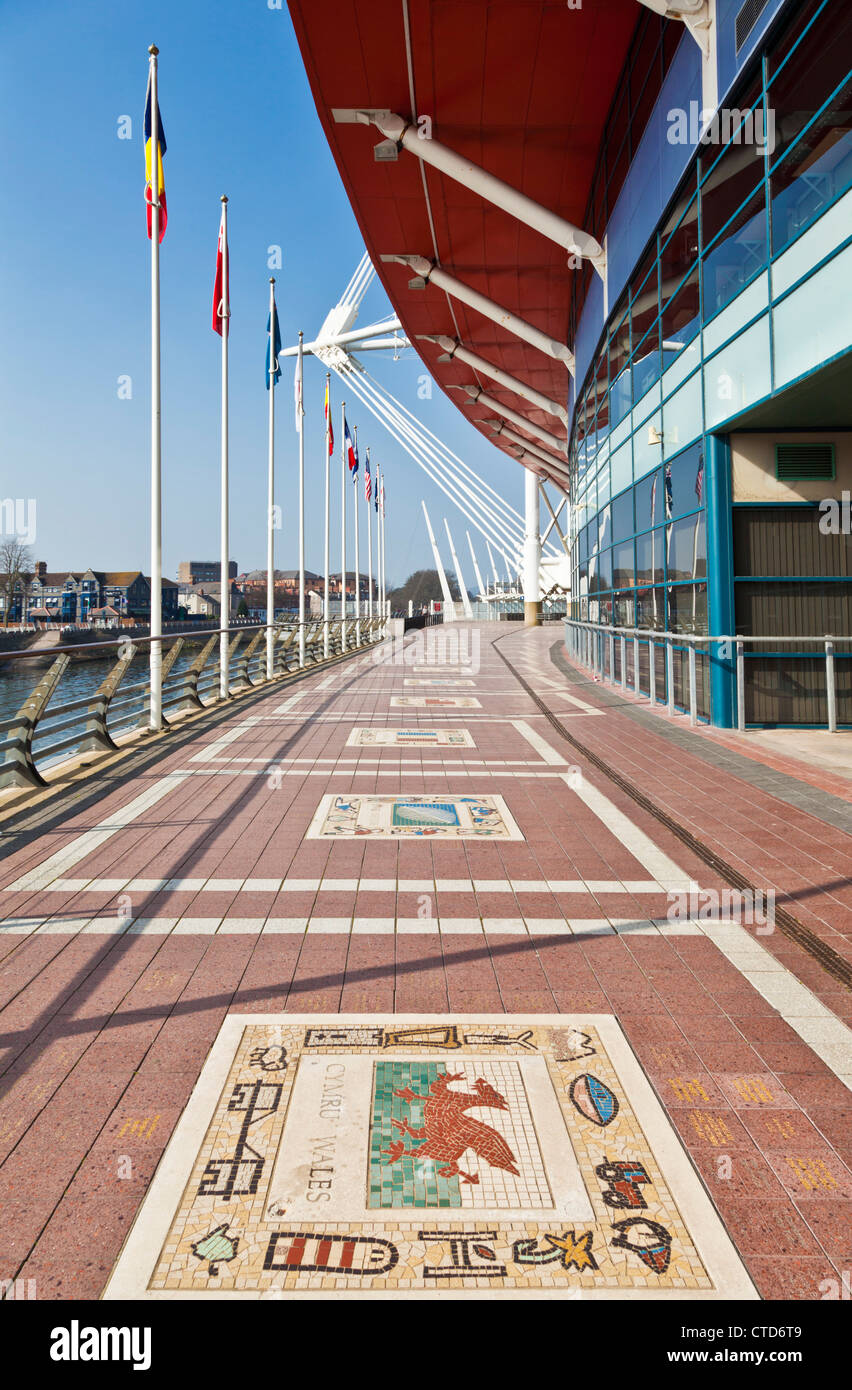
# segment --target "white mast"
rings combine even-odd
[[[438,574],[445,605],[453,613],[453,603],[448,584],[424,499],[421,503],[423,510],[433,554],[435,564]]]
[[[444,517],[444,523],[447,534],[451,556],[457,577],[463,609],[466,618],[472,619],[473,615],[469,597],[462,573],[447,519]]]
[[[479,568],[472,541],[471,536],[469,531],[467,531],[467,537],[477,582],[479,586],[479,594],[484,598],[486,594],[486,591]]]

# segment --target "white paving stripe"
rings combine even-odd
[[[264,761],[269,765],[259,768],[236,766],[240,759],[229,760],[227,767],[209,767],[185,769],[183,774],[191,776],[267,777],[273,771],[274,757]],[[368,768],[360,771],[356,768],[342,767],[339,774],[349,777],[368,776],[372,777],[391,776],[446,776],[440,765],[432,769],[425,765],[403,772],[396,768]],[[455,779],[469,776],[482,777],[554,778],[562,775],[554,771],[530,770],[495,771],[488,767],[479,767],[472,769],[457,768],[452,774]],[[279,776],[303,777],[320,776],[328,778],[334,775],[334,769],[322,768],[298,768],[274,767]]]
[[[102,845],[114,835],[127,827],[152,806],[172,792],[186,780],[187,772],[177,772],[164,776],[152,786],[90,830],[78,836],[66,846],[9,885],[11,891],[44,888],[56,879],[61,879],[66,871]]]
[[[544,762],[551,765],[566,765],[566,760],[553,747],[524,720],[512,719],[511,724],[531,745],[540,755]]]
[[[583,880],[497,880],[447,879],[424,880],[368,879],[337,879],[225,878],[212,876],[207,878],[145,878],[127,879],[97,878],[87,879],[57,878],[50,883],[50,893],[104,893],[168,891],[173,892],[227,891],[236,892],[435,892],[575,893],[606,894],[662,894],[667,891],[655,880],[624,882],[616,880],[587,881]],[[15,884],[4,891],[16,890]]]
[[[645,919],[488,917],[484,918],[430,917],[255,917],[141,917],[131,920],[83,916],[61,918],[21,917],[0,922],[0,935],[75,935],[79,933],[101,935],[242,934],[335,935],[362,934],[444,936],[569,936],[592,939],[609,936],[660,936],[666,938],[702,935],[712,941],[736,969],[764,997],[797,1034],[845,1085],[852,1089],[852,1031],[745,928],[733,922],[676,921]],[[428,880],[404,881],[411,891],[432,886]],[[357,880],[338,880],[336,884],[355,884]]]
[[[591,811],[598,817],[609,832],[616,836],[635,858],[666,891],[688,890],[690,885],[689,876],[667,855],[626,815],[584,777],[563,773],[563,779]]]
[[[259,721],[256,717],[250,717],[241,721],[230,729],[199,749],[196,753],[191,756],[190,761],[195,762],[205,762],[212,761],[221,755],[222,750],[243,736],[244,733],[256,726]]]

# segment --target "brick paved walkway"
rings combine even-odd
[[[813,1298],[852,1261],[852,992],[780,930],[702,918],[694,906],[673,920],[671,904],[691,886],[722,895],[726,881],[556,731],[499,657],[495,642],[575,738],[764,890],[845,961],[852,961],[852,839],[839,822],[847,803],[819,779],[797,780],[781,762],[739,758],[734,744],[687,728],[591,682],[556,654],[558,630],[527,631],[496,624],[475,629],[471,671],[397,662],[379,666],[371,655],[247,701],[110,769],[110,775],[3,824],[7,853],[0,872],[0,1277],[36,1278],[39,1298],[88,1298],[101,1294],[157,1165],[226,1014],[595,1014],[615,1017],[677,1132],[761,1296]]]

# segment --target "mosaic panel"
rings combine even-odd
[[[470,696],[390,696],[390,708],[428,709],[435,708],[449,708],[478,709],[482,707],[480,702],[476,697]]]
[[[338,838],[355,837],[392,838],[431,837],[457,839],[495,838],[505,840],[519,840],[523,837],[501,796],[492,794],[455,796],[446,798],[424,795],[364,794],[326,794],[322,798],[305,838]]]
[[[365,747],[426,747],[435,746],[464,747],[471,748],[476,746],[470,733],[464,729],[402,729],[356,728],[349,735],[346,746]]]
[[[451,678],[406,678],[403,683],[405,687],[475,687],[475,680]]]
[[[106,1298],[414,1297],[755,1298],[755,1290],[696,1174],[614,1019],[608,1016],[471,1017],[232,1015],[226,1019],[109,1282]]]

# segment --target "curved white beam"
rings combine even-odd
[[[388,110],[338,110],[332,111],[336,121],[374,125],[385,138],[469,189],[565,249],[572,256],[588,259],[603,279],[605,271],[604,250],[594,237],[559,216],[431,136],[425,138],[419,126]],[[382,157],[394,156],[392,151],[382,150]]]
[[[434,343],[442,348],[445,355],[438,359],[441,361],[457,359],[488,377],[528,402],[560,419],[568,426],[570,418],[566,407],[536,390],[464,346],[460,341],[446,335],[430,335],[420,334],[418,338]]]
[[[520,428],[528,431],[550,448],[565,452],[568,446],[567,439],[563,441],[557,436],[533,424],[523,416],[503,404],[474,385],[450,386],[450,390],[463,390],[469,395],[471,404],[478,403],[493,410]]]
[[[568,479],[568,465],[562,460],[557,459],[508,427],[503,421],[495,421],[491,420],[487,422],[495,433],[501,435],[508,441],[524,450],[562,476]]]
[[[380,258],[385,262],[392,262],[408,266],[423,280],[424,285],[430,282],[536,348],[553,358],[564,361],[570,372],[574,372],[574,356],[566,344],[558,341],[444,270],[437,264],[419,255],[399,254],[386,254]]]

